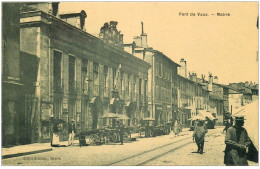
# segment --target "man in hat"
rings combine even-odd
[[[75,132],[76,132],[75,122],[74,118],[73,120],[72,118],[70,123],[69,121],[68,130],[69,137],[68,142],[68,146],[73,145]]]
[[[121,145],[123,145],[124,133],[124,126],[122,121],[120,124],[119,122],[119,126],[120,138]]]
[[[244,120],[245,120],[243,116],[239,116],[235,117],[235,125],[227,129],[225,140],[226,147],[225,151],[224,162],[227,166],[247,166],[248,164],[246,154],[246,150],[247,148],[251,143],[247,133],[246,129],[242,127],[244,124]]]
[[[204,121],[200,120],[198,120],[198,123],[195,127],[193,135],[193,142],[195,139],[196,145],[197,143],[198,150],[197,152],[201,154],[203,154],[204,142],[205,135],[207,132],[207,130],[204,124]]]

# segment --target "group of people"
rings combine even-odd
[[[53,122],[52,131],[51,146],[58,147],[56,146],[60,146],[59,141],[59,133],[61,129],[60,128],[62,127],[58,127],[62,125],[62,123],[57,122]],[[76,120],[72,119],[71,120],[68,124],[68,146],[69,146],[73,145],[74,141],[75,134],[76,132],[76,128],[75,121]]]
[[[72,119],[71,120],[68,124],[68,146],[70,146],[74,144],[74,139],[76,131],[76,128],[75,121],[76,120]],[[52,135],[51,142],[51,146],[59,146],[59,131],[60,131],[59,127],[60,123],[54,123],[52,129],[53,134]],[[120,142],[122,146],[123,144],[124,130],[124,126],[122,122],[117,121],[117,127],[119,130],[120,138]]]
[[[182,124],[178,118],[174,123],[173,130],[174,134],[177,135],[182,131]]]
[[[223,130],[226,130],[225,142],[226,146],[224,153],[225,153],[224,158],[224,164],[228,166],[246,166],[248,165],[247,158],[246,154],[249,146],[251,143],[246,130],[243,126],[244,124],[244,120],[245,120],[243,116],[237,116],[239,117],[235,117],[235,125],[231,126],[226,125],[225,129]],[[193,141],[195,140],[196,143],[198,148],[198,153],[203,154],[204,143],[204,139],[206,134],[208,131],[204,121],[198,121],[198,122],[194,130],[193,137]]]

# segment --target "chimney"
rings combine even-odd
[[[245,83],[246,88],[247,87],[249,86],[249,82],[247,80]]]
[[[202,83],[203,82],[205,82],[205,75],[201,74]]]
[[[71,12],[60,14],[60,19],[80,29],[84,31],[85,31],[85,20],[87,16],[86,12],[83,10],[79,11],[81,12]]]
[[[182,67],[178,67],[178,74],[186,78],[187,78],[187,67],[186,69],[187,65],[187,64],[185,60],[183,59],[185,58],[181,58],[180,62],[180,66]]]
[[[214,80],[213,81],[214,83],[218,83],[218,77],[216,76],[214,76]]]
[[[212,87],[214,86],[212,86],[213,80],[212,72],[211,74],[209,71],[208,82],[208,90],[211,91],[212,91]]]
[[[193,72],[191,75],[189,72],[189,79],[193,81],[193,82],[197,82],[197,74]]]
[[[250,81],[250,85],[248,86],[252,87],[253,85],[252,81]]]
[[[59,2],[29,2],[24,4],[26,5],[26,6],[33,9],[38,9],[48,14],[52,15],[56,17],[58,16]]]
[[[137,47],[146,48],[148,48],[147,39],[147,35],[148,34],[144,33],[144,29],[143,22],[141,22],[141,35],[139,36],[134,36],[133,40],[135,43]]]

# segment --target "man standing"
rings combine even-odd
[[[203,121],[200,120],[197,125],[197,127],[196,125],[194,130],[193,137],[193,141],[195,140],[196,143],[198,148],[198,153],[203,154],[204,142],[205,135],[207,132],[207,130],[205,126]]]
[[[244,124],[244,120],[245,120],[243,116],[239,116],[241,117],[235,117],[235,125],[231,127],[229,127],[226,133],[225,143],[226,145],[224,160],[224,164],[225,164],[228,166],[248,166],[248,164],[246,154],[246,150],[247,148],[251,143],[247,133],[246,129],[242,127]]]
[[[121,145],[123,145],[124,131],[124,126],[122,122],[121,122],[119,126],[120,130],[119,128],[120,132],[120,139]]]
[[[76,132],[75,122],[74,118],[73,120],[72,118],[70,123],[69,121],[68,130],[69,137],[68,142],[68,146],[73,145],[75,132]]]

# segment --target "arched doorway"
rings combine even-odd
[[[90,111],[92,118],[92,129],[97,129],[98,127],[98,122],[99,116],[103,115],[103,103],[100,97],[98,95],[97,97],[93,97],[90,102]]]
[[[130,101],[128,102],[127,102],[125,106],[126,108],[126,113],[129,118],[130,118],[128,122],[128,126],[133,125],[135,125],[135,119],[134,118],[136,117],[134,117],[136,109],[136,103]]]

